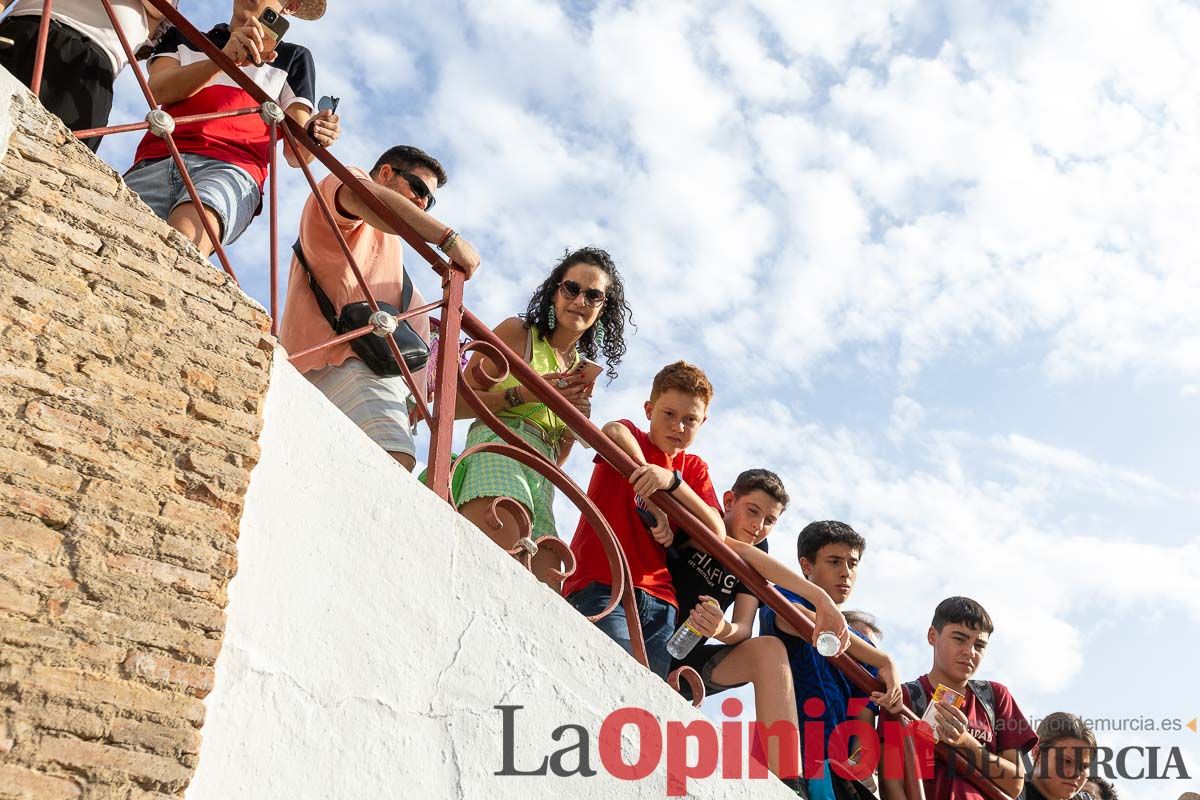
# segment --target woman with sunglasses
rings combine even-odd
[[[633,319],[625,300],[622,279],[607,251],[588,247],[566,254],[532,296],[524,317],[510,317],[495,328],[495,333],[584,414],[590,417],[592,392],[601,367],[592,360],[603,354],[610,380],[617,376],[616,367],[626,351],[624,332],[626,318]],[[514,548],[519,535],[515,518],[501,507],[499,530],[489,525],[490,507],[496,497],[511,497],[525,506],[533,523],[533,539],[557,535],[553,513],[554,488],[546,478],[510,458],[482,452],[463,460],[456,470],[454,496],[459,510],[504,549]],[[499,383],[489,383],[480,366],[483,356],[476,352],[466,370],[466,382],[497,416],[540,453],[561,466],[573,446],[574,437],[562,420],[511,375]],[[557,590],[550,571],[559,567],[558,557],[544,548],[533,557],[533,574]],[[466,446],[501,440],[480,421],[470,428]]]

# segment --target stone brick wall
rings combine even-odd
[[[257,438],[273,347],[267,315],[130,194],[117,175],[78,143],[29,94],[13,92],[11,77],[0,68],[0,424],[0,798],[153,798],[181,796],[196,766],[206,694],[211,690],[225,619],[226,587],[236,568],[236,540],[244,493],[258,454]],[[5,127],[13,130],[4,154]]]

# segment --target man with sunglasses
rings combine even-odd
[[[298,357],[291,363],[405,469],[411,470],[415,464],[415,448],[409,426],[409,391],[402,376],[377,375],[356,355],[348,342]],[[307,264],[308,270],[293,256],[285,305],[280,326],[280,343],[289,353],[297,354],[335,338],[335,333],[319,307],[309,276],[326,295],[336,314],[346,305],[366,299],[338,241],[323,214],[315,196],[310,196],[303,209],[297,245]],[[400,145],[383,152],[369,174],[351,166],[361,186],[371,192],[426,241],[436,245],[471,277],[481,261],[469,241],[427,213],[434,206],[434,194],[448,179],[440,162],[416,147]],[[403,242],[390,225],[369,208],[363,199],[334,175],[328,175],[318,186],[364,279],[377,301],[403,309],[420,307],[425,301],[415,287],[407,307],[402,301],[404,279],[402,258]],[[421,314],[407,321],[426,340],[430,337],[428,316]],[[418,391],[425,392],[425,370],[413,375]]]

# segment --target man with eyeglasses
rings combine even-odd
[[[280,343],[290,354],[297,354],[333,339],[336,334],[320,307],[313,284],[326,295],[335,314],[349,304],[367,299],[314,195],[309,197],[302,212],[296,256],[292,260],[285,306],[280,325]],[[412,471],[416,453],[409,425],[409,390],[402,376],[378,375],[358,357],[348,342],[294,358],[293,365],[405,469]],[[364,188],[371,192],[426,241],[436,245],[471,277],[481,261],[469,241],[427,213],[434,205],[434,192],[447,181],[446,171],[436,159],[416,147],[400,145],[383,152],[369,174],[356,167],[349,168]],[[406,310],[426,303],[414,286],[408,304],[403,303],[404,283],[403,242],[390,225],[369,208],[362,198],[333,174],[318,183],[318,191],[327,203],[364,279],[377,301]],[[429,340],[429,317],[423,314],[407,320],[422,338]],[[426,371],[422,370],[413,375],[418,391],[424,392]]]

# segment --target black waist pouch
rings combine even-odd
[[[337,335],[348,333],[370,324],[372,312],[369,303],[363,301],[347,304],[336,315],[332,304],[317,282],[305,258],[298,239],[292,247],[298,261],[305,271],[321,312]],[[403,374],[384,336],[371,333],[352,340],[349,344],[357,356],[378,375],[395,376]],[[426,367],[430,354],[428,343],[411,326],[407,320],[400,320],[391,334],[410,372],[416,372]],[[396,317],[410,307],[413,289],[408,273],[403,271],[402,310],[384,302],[378,302],[378,309]]]

